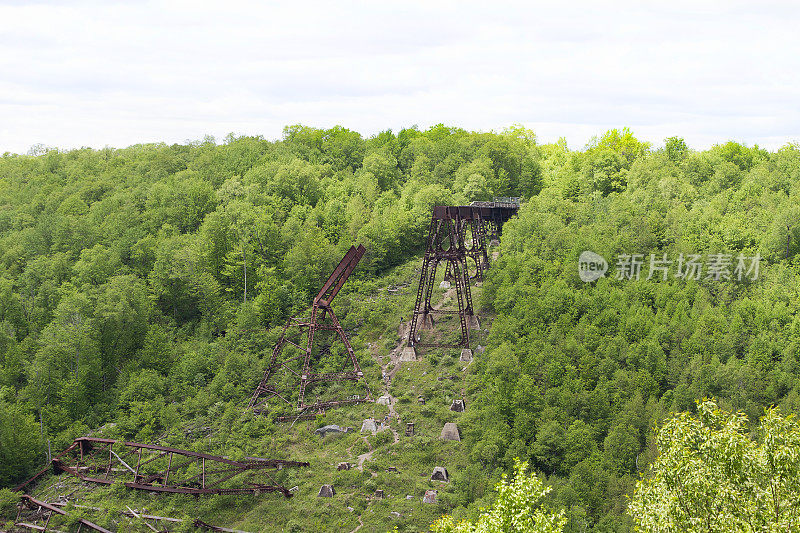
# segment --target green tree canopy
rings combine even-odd
[[[800,526],[800,507],[796,504],[800,490],[800,429],[792,416],[783,417],[777,408],[768,408],[753,436],[749,430],[747,417],[741,412],[732,413],[719,408],[714,400],[699,401],[696,416],[684,412],[667,421],[658,433],[659,456],[653,464],[651,473],[637,483],[629,510],[640,532],[664,532],[797,531]]]
[[[464,521],[456,522],[452,516],[445,515],[431,526],[431,530],[436,533],[552,533],[561,532],[566,522],[563,511],[554,512],[543,506],[543,499],[551,489],[543,484],[536,475],[527,473],[527,463],[516,460],[513,479],[508,480],[505,473],[496,487],[497,498],[490,508],[483,511],[475,522]]]

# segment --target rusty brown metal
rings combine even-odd
[[[503,224],[517,212],[519,206],[518,199],[504,199],[496,202],[483,202],[468,206],[434,206],[432,213],[414,309],[409,330],[408,346],[469,348],[469,327],[475,320],[470,285],[470,278],[482,281],[485,270],[489,267],[486,239],[487,232],[499,237]],[[449,314],[458,316],[461,333],[460,339],[456,343],[435,342],[422,342],[420,330],[433,324],[433,315]],[[436,309],[431,302],[437,269],[441,263],[445,263],[445,279],[452,282],[455,286],[457,309],[453,310]],[[475,275],[469,276],[469,259],[475,265]]]
[[[294,405],[296,409],[294,413],[280,413],[274,416],[277,421],[312,419],[327,409],[349,404],[371,401],[371,394],[368,386],[364,383],[365,396],[355,395],[345,398],[328,398],[307,402],[306,396],[311,387],[326,382],[363,380],[363,373],[347,336],[331,306],[332,302],[364,254],[366,249],[362,245],[350,248],[313,300],[310,319],[291,318],[284,327],[261,381],[251,396],[248,407],[257,413],[265,412],[270,401],[284,409]],[[318,372],[313,370],[318,366],[320,357],[328,355],[332,343],[337,340],[341,341],[347,353],[345,366],[353,368],[337,372]],[[319,339],[320,335],[326,333],[334,338],[327,344]]]
[[[169,530],[167,524],[179,524],[185,522],[184,519],[148,514],[142,510],[138,511],[126,505],[126,510],[119,510],[120,515],[130,518],[135,518],[151,530],[157,532],[161,531],[166,532]],[[250,533],[245,531],[218,526],[211,525],[199,519],[190,520],[195,528],[203,528],[228,533]],[[98,512],[105,512],[108,510],[103,508],[58,501],[60,502],[52,502],[50,505],[60,508],[70,505],[77,509],[85,509]]]
[[[307,467],[310,463],[275,459],[247,458],[241,462],[224,457],[175,448],[91,437],[82,437],[75,440],[72,445],[51,461],[54,472],[66,472],[84,481],[105,484],[121,483],[130,488],[148,491],[199,495],[210,494],[234,494],[272,492],[281,492],[286,498],[291,497],[290,491],[285,487],[276,483],[269,472],[290,467]],[[233,478],[247,473],[264,475],[270,483],[253,482],[250,478],[241,486],[230,486],[225,483]],[[32,478],[14,489],[20,490],[26,487],[44,472],[40,472]]]
[[[469,321],[473,315],[473,310],[466,259],[466,247],[461,229],[463,220],[472,215],[472,209],[465,207],[435,206],[432,214],[414,310],[409,333],[409,346],[469,347]],[[461,338],[456,344],[429,342],[422,342],[417,330],[432,324],[434,314],[456,314],[459,318],[461,329]],[[455,286],[457,311],[435,309],[431,301],[438,267],[443,261],[446,265],[446,269]]]
[[[37,500],[28,495],[23,495],[20,503],[18,506],[18,512],[15,521],[15,526],[36,531],[47,531],[54,513],[63,516],[68,515],[65,511],[45,502]],[[103,533],[112,533],[112,532],[100,526],[82,518],[78,519],[79,526],[79,530],[85,526],[89,529]],[[44,521],[43,525],[36,523]]]

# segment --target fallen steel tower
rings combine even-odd
[[[14,490],[21,490],[52,468],[57,473],[66,472],[84,481],[105,484],[121,483],[130,488],[150,491],[198,495],[213,494],[234,494],[270,492],[280,492],[287,498],[293,495],[287,488],[275,482],[270,472],[289,467],[307,467],[310,463],[275,459],[247,458],[240,462],[223,457],[169,447],[90,437],[80,437],[59,455],[52,459],[51,464]],[[252,477],[239,486],[222,485],[227,481],[244,474],[263,474],[270,483],[253,482]]]

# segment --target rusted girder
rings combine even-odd
[[[162,523],[173,524],[179,524],[186,521],[184,519],[148,514],[143,511],[138,511],[130,507],[126,506],[126,510],[119,510],[120,515],[130,518],[136,518],[153,531],[162,531],[166,533],[169,529]],[[217,526],[206,523],[199,519],[191,521],[195,527],[203,527],[215,531],[219,531],[227,533],[250,533],[245,531]],[[72,504],[77,509],[84,509],[99,512],[106,512],[107,510],[103,508],[76,504]],[[50,505],[60,508],[70,505],[70,503],[61,501],[57,502],[52,502]]]
[[[15,522],[15,526],[37,531],[46,531],[54,514],[59,515],[68,515],[65,511],[45,502],[37,500],[28,495],[23,495],[20,503],[18,506],[18,512]],[[82,518],[78,519],[79,526],[79,530],[85,526],[89,529],[103,533],[112,533],[112,532],[100,526]],[[40,525],[35,522],[44,521],[44,525]]]
[[[481,280],[484,272],[489,266],[486,239],[487,232],[499,237],[502,226],[518,209],[518,199],[503,199],[498,202],[483,202],[468,206],[437,206],[433,208],[416,300],[409,330],[408,346],[455,347],[469,348],[469,327],[475,321],[470,286],[470,277]],[[423,342],[419,334],[419,330],[433,323],[433,314],[452,314],[458,316],[461,330],[460,340],[455,343]],[[454,283],[457,310],[436,310],[431,302],[437,269],[441,262],[446,264],[445,279]],[[469,261],[474,262],[475,274],[470,276],[469,269]]]
[[[57,472],[66,472],[84,481],[105,484],[121,483],[130,488],[150,491],[199,495],[206,494],[235,494],[269,492],[280,492],[287,498],[292,496],[287,488],[276,483],[269,472],[289,467],[307,467],[310,463],[273,459],[249,458],[243,461],[235,461],[225,457],[169,447],[81,436],[67,450],[52,460],[52,467]],[[235,477],[246,473],[263,474],[271,483],[256,483],[247,479],[243,486],[233,487],[222,484]],[[15,489],[20,490],[37,478],[40,473]]]
[[[306,392],[315,384],[340,381],[358,381],[363,379],[363,374],[352,347],[331,306],[332,302],[364,254],[366,249],[360,245],[350,248],[313,300],[311,317],[306,319],[292,318],[285,325],[261,381],[251,396],[248,407],[258,414],[264,412],[268,403],[272,399],[284,408],[296,406],[296,413],[284,413],[275,415],[276,421],[281,421],[313,418],[327,408],[336,407],[344,404],[371,401],[369,388],[365,385],[365,394],[342,399],[326,398],[311,402],[306,402]],[[325,351],[330,349],[332,343],[338,339],[344,346],[347,354],[345,366],[353,368],[337,372],[317,372],[313,371]],[[333,332],[333,339],[327,345],[318,338],[321,332]]]

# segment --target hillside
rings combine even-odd
[[[53,453],[83,434],[172,446],[234,458],[259,457],[310,461],[310,469],[280,471],[280,482],[299,491],[288,501],[277,494],[195,497],[86,486],[65,475],[40,480],[33,494],[49,501],[68,494],[77,504],[109,510],[72,509],[116,530],[148,530],[120,517],[126,506],[160,516],[195,519],[242,530],[423,531],[444,512],[467,518],[492,501],[492,488],[517,457],[527,460],[552,488],[549,504],[567,511],[567,531],[629,531],[626,496],[655,455],[653,427],[673,411],[693,410],[695,399],[714,395],[725,408],[742,409],[755,421],[767,405],[779,404],[785,412],[798,412],[797,228],[800,150],[791,145],[773,153],[731,142],[697,153],[676,137],[655,151],[626,131],[611,130],[579,152],[560,144],[538,145],[533,133],[516,127],[500,134],[471,133],[442,126],[383,133],[367,140],[343,127],[323,130],[293,125],[279,142],[246,137],[181,145],[145,145],[121,149],[57,151],[0,158],[0,486],[11,486],[31,475]],[[337,299],[336,309],[375,396],[387,392],[393,397],[391,429],[370,436],[359,432],[363,419],[389,415],[390,407],[368,403],[331,410],[317,420],[278,425],[244,410],[286,319],[306,313],[314,294],[348,247],[359,242],[368,251]],[[425,350],[417,362],[397,364],[404,337],[397,334],[412,311],[431,207],[488,200],[495,196],[523,196],[519,216],[505,225],[497,256],[482,287],[472,287],[484,330],[474,336],[475,361],[466,367],[456,350]],[[587,249],[607,259],[607,276],[587,284],[578,276],[579,257]],[[312,432],[326,423],[355,428],[353,432],[321,438]],[[457,421],[462,442],[439,441],[444,422]],[[446,484],[429,481],[434,466],[446,466],[452,479]],[[687,276],[685,261],[694,256],[707,270]],[[333,484],[337,494],[330,500],[316,496],[321,484]],[[422,504],[423,492],[438,488],[437,504]],[[449,411],[452,399],[465,398],[465,413]],[[709,276],[713,255],[728,270]],[[629,259],[640,253],[641,273],[637,280]],[[404,436],[407,421],[415,422],[415,436]],[[338,472],[340,461],[362,466]],[[663,267],[647,280],[654,259]]]

